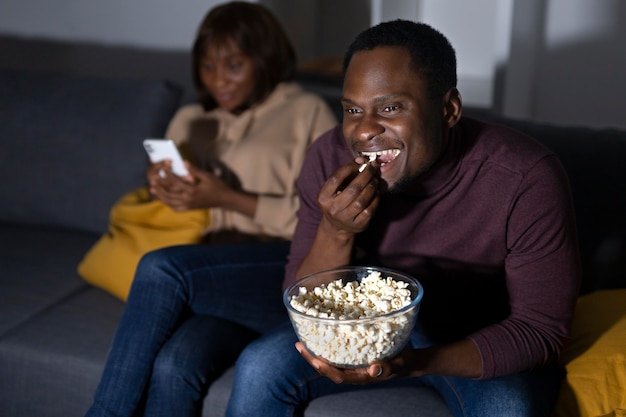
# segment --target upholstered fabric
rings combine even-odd
[[[13,332],[17,328],[44,312],[53,305],[88,286],[75,272],[76,265],[87,248],[96,241],[97,236],[89,233],[50,228],[33,227],[0,223],[0,345],[5,334]],[[0,370],[4,365],[4,358],[0,358]],[[0,384],[0,399],[2,396],[2,384]],[[0,376],[4,373],[0,371]]]
[[[144,183],[147,158],[141,142],[147,136],[161,137],[178,104],[182,90],[164,82],[88,78],[64,74],[6,70],[0,70],[0,166],[0,181],[2,188],[0,195],[0,221],[60,226],[101,233],[106,231],[109,209],[122,194]]]
[[[147,252],[168,246],[199,243],[210,222],[210,212],[206,210],[190,210],[183,212],[176,212],[159,200],[152,200],[146,187],[141,187],[122,196],[111,209],[109,229],[85,255],[78,266],[78,272],[87,282],[108,292],[126,302],[139,260]]]
[[[561,360],[568,372],[562,388],[555,412],[555,417],[595,417],[626,416],[626,289],[617,289],[599,291],[580,297],[572,325],[572,339],[563,352]]]

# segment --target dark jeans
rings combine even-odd
[[[368,389],[367,385],[338,385],[320,374],[303,359],[294,346],[297,338],[290,323],[285,323],[248,345],[237,360],[235,379],[226,417],[289,417],[302,416],[304,409],[309,402],[318,397],[347,391]],[[403,378],[380,383],[380,386],[428,386],[440,393],[455,417],[549,417],[555,403],[563,373],[555,364],[522,373],[486,380],[438,376]],[[413,340],[420,340],[419,334]]]
[[[144,256],[138,266],[123,316],[118,326],[92,406],[85,416],[196,416],[200,414],[201,405],[208,386],[225,369],[233,363],[243,348],[256,337],[288,319],[281,298],[281,287],[289,244],[284,242],[255,244],[177,246],[154,251]]]

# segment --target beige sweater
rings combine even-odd
[[[295,182],[300,171],[305,154],[310,144],[319,136],[337,123],[332,111],[320,97],[304,91],[296,83],[284,83],[279,85],[265,101],[239,115],[234,115],[220,109],[205,112],[199,104],[186,105],[175,114],[166,132],[166,137],[173,139],[180,145],[191,143],[190,139],[194,135],[193,144],[206,143],[206,150],[224,165],[221,169],[206,167],[218,175],[231,171],[243,190],[259,195],[256,213],[253,218],[219,208],[210,208],[211,224],[207,232],[222,230],[236,230],[248,234],[263,235],[290,239],[295,229],[298,204]]]

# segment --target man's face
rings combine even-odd
[[[411,181],[430,168],[437,160],[445,147],[443,113],[441,102],[434,103],[427,93],[427,87],[422,79],[411,70],[409,53],[404,47],[379,47],[372,50],[360,51],[354,54],[347,68],[343,88],[342,106],[344,110],[343,121],[343,132],[349,147],[355,155],[368,156],[375,152],[380,167],[382,179],[386,181],[389,191]]]

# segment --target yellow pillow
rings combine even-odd
[[[149,251],[172,245],[198,243],[210,222],[209,210],[194,210],[178,213],[158,200],[152,201],[146,188],[142,187],[123,196],[111,209],[110,216],[109,232],[103,235],[86,254],[78,266],[78,272],[85,281],[104,290],[125,301],[128,295],[137,264],[142,256]]]
[[[597,291],[579,298],[572,325],[572,340],[563,350],[561,360],[567,371],[566,379],[563,383],[554,413],[554,417],[593,417],[626,416],[626,289]]]

